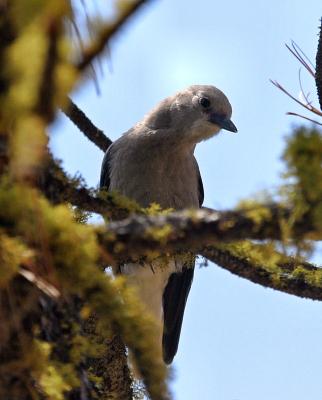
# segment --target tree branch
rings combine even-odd
[[[322,126],[322,123],[318,121],[308,117],[302,115],[294,112],[287,112],[286,115],[296,116],[300,118],[304,119],[318,125]]]
[[[44,194],[52,203],[56,204],[66,202],[78,207],[84,211],[89,212],[93,212],[101,215],[107,217],[115,216],[119,219],[124,218],[129,215],[129,205],[134,212],[139,212],[140,208],[135,203],[120,196],[117,199],[112,193],[100,193],[100,197],[94,195],[92,191],[81,185],[79,179],[74,179],[69,177],[56,160],[49,153],[49,158],[41,176],[38,186]]]
[[[322,269],[299,258],[290,257],[276,251],[274,247],[264,244],[257,244],[244,240],[226,244],[221,242],[228,239],[230,220],[210,216],[218,213],[211,212],[206,218],[213,229],[209,232],[203,223],[195,216],[189,223],[188,233],[184,230],[186,221],[181,219],[174,222],[183,224],[177,231],[170,230],[173,226],[173,213],[171,217],[171,221],[168,225],[163,224],[159,231],[155,228],[157,224],[147,226],[132,218],[108,225],[108,232],[98,232],[98,239],[104,251],[108,251],[109,256],[114,257],[114,262],[121,264],[132,261],[148,262],[152,260],[158,255],[173,255],[177,253],[189,251],[201,255],[234,274],[257,284],[300,297],[316,300],[322,300]],[[244,239],[245,235],[237,228],[238,235]],[[233,227],[233,231],[237,229]]]
[[[319,101],[321,112],[322,110],[322,17],[321,19],[321,23],[319,37],[318,47],[316,57],[316,73],[315,78],[317,90]]]
[[[66,116],[78,127],[81,132],[99,148],[100,148],[104,153],[113,142],[105,135],[103,131],[96,127],[79,107],[69,98],[67,106],[63,110]]]
[[[283,86],[276,81],[270,80],[271,83],[288,96],[294,101],[309,111],[319,116],[322,116],[322,112],[315,107],[311,104],[306,102],[307,103],[305,103],[298,99],[284,88]]]
[[[206,248],[199,253],[204,257],[237,276],[244,278],[250,281],[276,290],[303,298],[308,298],[314,300],[322,300],[322,288],[321,283],[322,273],[322,269],[306,262],[300,262],[290,258],[288,262],[282,263],[275,269],[269,268],[263,264],[257,264],[251,261],[249,257],[235,254],[227,249],[214,246]]]
[[[81,60],[76,67],[77,69],[81,71],[88,67],[97,56],[103,51],[111,37],[117,33],[123,26],[132,15],[143,5],[149,1],[147,0],[138,0],[135,2],[129,3],[120,13],[117,17],[115,21],[103,27],[96,40],[93,41],[88,47],[83,50]]]
[[[283,234],[281,227],[281,215],[283,210],[271,207],[269,216],[258,221],[250,217],[244,211],[234,211],[220,212],[205,210],[187,210],[170,213],[166,215],[149,216],[136,214],[123,220],[109,223],[105,231],[99,230],[98,235],[100,242],[106,250],[123,260],[148,254],[152,251],[158,251],[162,253],[184,251],[197,251],[207,245],[248,239],[255,240],[283,240]],[[315,230],[307,217],[296,223],[293,228],[293,235],[304,237]],[[317,239],[321,239],[320,233]]]

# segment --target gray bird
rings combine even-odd
[[[200,208],[203,202],[204,194],[202,181],[194,152],[196,144],[213,136],[223,129],[237,133],[237,129],[231,120],[232,108],[225,94],[213,86],[193,85],[162,101],[138,123],[112,144],[106,152],[102,165],[100,187],[120,193],[136,201],[143,207],[147,207],[152,203],[158,203],[163,209],[172,208],[178,210],[188,208]],[[121,273],[128,275],[130,282],[138,288],[139,295],[146,308],[160,323],[160,330],[159,347],[165,363],[170,364],[177,351],[184,312],[194,273],[194,258],[189,262],[173,257],[165,268],[156,260],[152,268],[150,264],[144,267],[135,263],[124,265],[120,268]]]

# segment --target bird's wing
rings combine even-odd
[[[163,351],[163,358],[166,364],[170,364],[172,361],[177,351],[185,308],[186,303],[191,286],[194,274],[194,261],[192,261],[192,265],[183,267],[181,272],[171,274],[163,294],[163,304],[164,328],[162,341]],[[198,187],[199,205],[201,208],[204,198],[204,192],[202,180],[197,162],[195,161],[198,180]]]
[[[109,190],[110,182],[110,160],[111,156],[112,148],[113,145],[110,145],[107,150],[103,159],[101,170],[100,183],[100,187],[101,189],[106,188],[104,189]]]
[[[184,267],[180,273],[174,273],[170,276],[166,287],[163,294],[163,303],[164,323],[162,343],[163,349],[163,358],[165,363],[170,364],[173,360],[178,348],[179,341],[185,306],[192,282],[194,273],[194,266],[189,267]]]
[[[198,192],[199,206],[201,209],[204,199],[204,191],[203,184],[199,168],[198,164],[195,158],[194,159],[197,174],[198,182]]]

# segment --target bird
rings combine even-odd
[[[232,108],[228,99],[222,91],[211,85],[192,85],[163,100],[144,116],[143,119],[126,132],[107,149],[102,164],[99,188],[122,194],[135,201],[142,207],[148,207],[155,202],[163,209],[183,210],[202,207],[204,196],[203,183],[194,153],[197,143],[215,136],[221,129],[237,133],[237,129],[231,119]],[[165,364],[171,364],[177,352],[185,308],[194,275],[195,257],[185,260],[174,256],[168,260],[166,267],[159,260],[153,261],[153,266],[130,263],[121,266],[119,272],[127,276],[130,283],[136,287],[138,294],[146,309],[159,323],[159,337],[157,338],[160,354]]]

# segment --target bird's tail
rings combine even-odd
[[[194,266],[189,267],[184,267],[181,272],[175,272],[170,276],[163,295],[163,304],[164,322],[162,342],[163,354],[164,363],[171,364],[176,353],[177,352],[184,312],[187,299],[192,283],[194,272]]]

